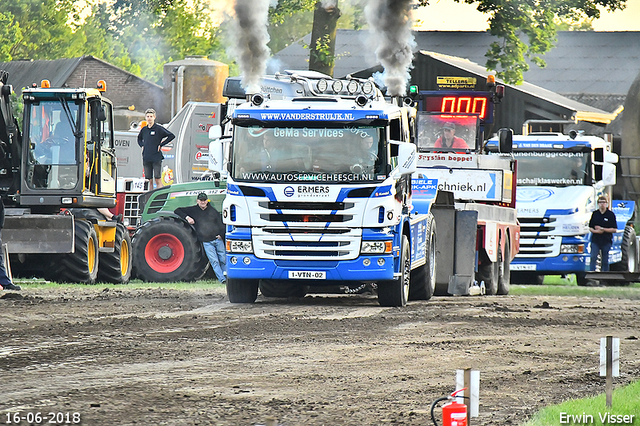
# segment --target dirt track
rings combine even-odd
[[[286,301],[260,298],[254,305],[229,305],[221,288],[210,291],[143,290],[90,287],[70,290],[26,289],[19,293],[0,293],[0,394],[0,424],[7,424],[8,413],[42,413],[47,422],[49,413],[80,413],[82,425],[264,425],[271,416],[281,425],[431,425],[429,410],[431,401],[453,391],[455,369],[471,367],[480,370],[480,416],[472,425],[520,425],[537,409],[573,397],[589,396],[604,392],[604,379],[598,377],[599,337],[610,334],[621,338],[621,377],[613,381],[617,386],[640,378],[640,308],[638,301],[591,298],[522,296],[437,298],[400,308],[381,308],[374,296],[314,296]]]

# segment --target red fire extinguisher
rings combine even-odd
[[[434,426],[438,426],[435,419],[434,410],[437,404],[442,401],[452,401],[442,407],[442,426],[467,426],[467,405],[456,402],[455,399],[457,394],[467,389],[467,387],[454,392],[448,396],[440,398],[433,402],[431,409],[431,415]]]

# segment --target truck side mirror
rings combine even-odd
[[[612,186],[616,184],[616,165],[606,162],[602,166],[602,181],[605,186]]]
[[[612,152],[605,152],[604,157],[604,162],[607,163],[614,164],[618,163],[619,158],[617,154]]]
[[[513,148],[513,130],[509,128],[502,128],[498,130],[499,140],[499,151],[502,153],[511,153]]]
[[[221,138],[222,134],[221,126],[219,125],[213,125],[209,130],[208,135],[209,139],[213,141]]]
[[[398,148],[397,162],[397,166],[394,172],[393,172],[395,176],[402,176],[406,174],[410,174],[414,173],[417,169],[417,152],[416,145],[409,143],[396,143]]]
[[[220,139],[222,134],[221,130],[221,126],[217,125],[213,125],[209,130],[208,136],[211,141],[209,144],[208,161],[208,168],[213,171],[220,173],[223,171],[224,157],[223,148],[223,144]]]
[[[103,122],[107,120],[106,112],[104,107],[105,106],[101,105],[98,111],[98,117],[97,117],[99,121]]]

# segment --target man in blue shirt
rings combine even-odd
[[[593,212],[589,224],[590,231],[592,232],[591,241],[591,250],[590,254],[591,264],[591,270],[595,270],[598,254],[601,253],[601,272],[609,271],[609,253],[612,243],[613,235],[617,230],[617,222],[615,214],[608,208],[608,199],[604,196],[598,196],[598,210]]]
[[[148,108],[145,112],[145,118],[148,124],[141,129],[138,135],[138,145],[143,148],[142,154],[143,156],[143,164],[145,177],[149,182],[149,189],[153,189],[153,181],[155,181],[155,189],[162,186],[161,178],[162,160],[164,159],[161,148],[169,143],[175,138],[174,134],[155,122],[156,116],[155,110]]]

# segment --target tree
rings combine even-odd
[[[0,43],[0,62],[7,62],[12,60],[11,50],[21,37],[21,31],[18,24],[14,20],[13,15],[9,12],[4,13],[0,12],[0,39],[3,43]]]
[[[13,0],[0,2],[0,14],[13,16],[13,27],[20,30],[18,34],[14,33],[13,39],[9,39],[11,46],[9,53],[12,59],[49,59],[75,56],[82,48],[85,42],[83,34],[74,31],[73,23],[79,21],[78,13],[81,9],[78,0]]]
[[[546,65],[541,56],[553,47],[557,29],[557,22],[565,19],[576,22],[586,19],[597,19],[600,15],[599,6],[611,11],[623,9],[627,0],[453,0],[470,4],[477,4],[477,11],[491,15],[489,22],[489,32],[501,40],[490,45],[487,54],[487,68],[497,71],[497,76],[509,83],[518,84],[523,82],[523,73],[529,69],[527,60],[541,67]],[[419,0],[420,5],[428,6],[429,0]]]

